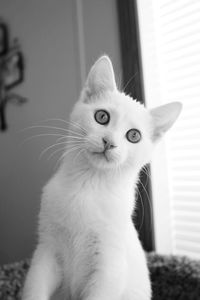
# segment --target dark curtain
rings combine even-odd
[[[124,91],[135,99],[145,104],[143,81],[142,64],[140,52],[140,43],[138,25],[137,5],[136,0],[117,0],[119,27],[121,47],[122,68],[123,74],[123,87]],[[133,216],[133,221],[139,233],[139,236],[145,250],[150,251],[155,250],[153,223],[152,198],[150,176],[150,166],[148,165],[140,172],[140,182],[138,186],[138,191],[136,191],[137,204],[137,208]]]

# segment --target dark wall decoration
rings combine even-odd
[[[6,108],[8,103],[21,104],[26,103],[27,99],[11,91],[13,88],[21,83],[24,79],[24,60],[22,52],[19,43],[17,39],[14,39],[11,43],[9,40],[9,32],[7,24],[2,20],[0,18],[0,130],[4,131],[7,129],[6,114]]]

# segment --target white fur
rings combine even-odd
[[[149,161],[157,138],[170,127],[175,120],[181,108],[179,104],[171,104],[165,115],[162,107],[149,111],[128,96],[118,91],[116,87],[112,65],[108,57],[104,56],[97,61],[91,70],[80,98],[71,115],[71,132],[66,149],[66,154],[58,171],[44,188],[39,219],[39,240],[25,284],[23,295],[23,300],[49,300],[56,290],[61,290],[61,299],[72,300],[151,300],[151,290],[149,276],[144,252],[139,241],[137,233],[132,223],[131,216],[134,206],[134,190],[136,186],[140,169]],[[103,109],[109,112],[110,118],[108,125],[101,125],[94,120],[94,112],[99,109]],[[126,132],[132,128],[136,128],[141,132],[142,138],[137,144],[131,143],[126,139]],[[106,156],[101,153],[104,149],[102,138],[106,138],[116,147],[107,151]],[[75,149],[70,148],[76,144]]]

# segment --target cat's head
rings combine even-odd
[[[165,105],[149,110],[132,98],[117,89],[114,73],[111,61],[107,56],[102,56],[94,65],[91,69],[79,100],[75,106],[71,116],[71,122],[74,124],[73,129],[78,135],[74,138],[82,149],[80,153],[92,167],[100,169],[110,169],[118,167],[133,168],[138,171],[143,165],[150,161],[154,146],[160,138],[173,124],[177,118],[181,110],[181,104],[176,102]]]

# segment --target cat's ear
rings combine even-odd
[[[153,120],[153,134],[152,138],[154,142],[155,141],[159,139],[174,123],[178,117],[180,113],[182,108],[182,104],[179,102],[173,102],[168,104],[157,107],[149,111]]]
[[[87,78],[85,86],[85,90],[87,94],[86,96],[90,97],[94,95],[95,96],[107,91],[113,91],[117,89],[116,84],[114,72],[113,68],[112,63],[108,56],[107,57],[106,55],[99,58],[92,67]]]

